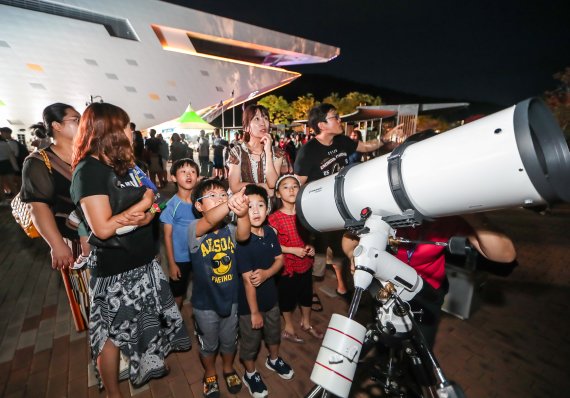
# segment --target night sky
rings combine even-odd
[[[173,0],[169,2],[340,47],[341,56],[326,64],[288,68],[304,73],[315,73],[346,78],[363,83],[419,95],[509,105],[531,96],[541,95],[544,91],[555,88],[556,83],[552,75],[570,65],[570,2],[566,0],[346,0],[285,0],[281,1],[255,0]]]

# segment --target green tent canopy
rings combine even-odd
[[[189,104],[186,110],[178,120],[179,126],[177,127],[184,129],[196,129],[213,130],[215,127],[211,125],[205,121],[194,111]]]

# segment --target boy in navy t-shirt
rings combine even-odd
[[[224,378],[229,392],[234,395],[241,390],[242,383],[233,366],[237,345],[238,320],[237,315],[237,301],[239,285],[235,252],[236,243],[248,240],[250,236],[250,224],[248,214],[248,199],[244,194],[245,187],[237,193],[229,197],[222,183],[215,179],[206,179],[197,184],[192,194],[194,207],[202,216],[190,224],[188,235],[194,278],[194,282],[191,299],[195,321],[195,331],[200,344],[200,358],[205,370],[203,384],[205,397],[219,397],[219,386],[216,373],[215,360],[219,349],[222,358]],[[225,222],[230,210],[237,216],[237,228]]]
[[[191,270],[191,261],[188,246],[188,227],[195,218],[192,207],[191,195],[199,176],[199,167],[194,161],[188,158],[176,160],[172,165],[170,171],[170,177],[177,187],[177,192],[167,203],[166,207],[160,215],[160,220],[163,224],[164,240],[168,262],[169,277],[169,283],[178,308],[181,309],[185,294],[188,286]]]
[[[283,265],[283,256],[275,231],[265,223],[268,211],[268,197],[265,189],[254,184],[246,185],[245,194],[249,200],[249,216],[251,227],[251,237],[245,244],[238,244],[237,251],[238,271],[241,275],[240,286],[239,305],[238,309],[240,316],[239,324],[240,328],[240,358],[244,364],[246,371],[243,378],[244,383],[248,388],[251,395],[255,397],[264,397],[268,395],[268,390],[255,366],[255,361],[262,337],[267,345],[270,354],[265,361],[265,366],[279,375],[282,379],[291,379],[294,373],[290,366],[279,356],[279,349],[281,333],[281,318],[278,302],[278,294],[274,277],[281,269]]]

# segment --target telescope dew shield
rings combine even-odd
[[[529,99],[501,111],[431,138],[406,146],[398,155],[398,168],[391,167],[388,154],[345,170],[340,184],[336,174],[304,185],[297,198],[297,213],[301,221],[310,230],[322,232],[343,229],[347,220],[358,219],[362,208],[370,207],[372,212],[389,220],[414,213],[422,217],[433,218],[513,207],[570,201],[570,154],[561,129],[543,101],[536,99]]]
[[[316,384],[335,395],[344,398],[348,397],[364,340],[366,328],[353,320],[338,314],[333,314],[330,321],[315,363],[310,379]]]

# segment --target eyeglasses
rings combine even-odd
[[[213,193],[205,195],[196,199],[197,202],[203,200],[201,199],[210,198],[215,198],[226,199],[228,198],[228,194],[224,192],[225,193]]]
[[[336,119],[336,120],[340,121],[341,119],[340,115],[337,114],[332,116],[326,117],[326,120],[332,119]]]
[[[80,117],[71,117],[73,118],[63,119],[62,119],[61,123],[70,122],[74,122],[72,123],[78,124],[80,119]]]

